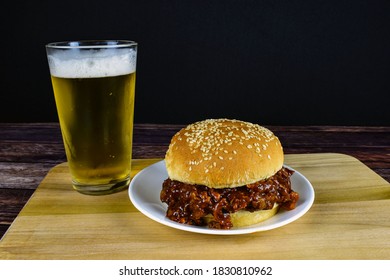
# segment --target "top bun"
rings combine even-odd
[[[253,183],[272,176],[282,168],[284,159],[283,149],[279,140],[270,130],[258,125],[237,120],[221,119],[209,119],[191,124],[177,132],[172,139],[165,157],[167,171],[170,179],[190,184],[204,185],[211,188],[231,188]]]

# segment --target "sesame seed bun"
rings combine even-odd
[[[252,212],[243,210],[238,211],[230,214],[231,221],[235,228],[236,227],[243,227],[253,225],[264,221],[276,215],[279,209],[279,204],[275,203],[273,208],[272,209],[264,210],[260,210]],[[214,221],[214,217],[210,214],[206,216],[205,215],[204,219],[207,224],[211,223]]]
[[[278,138],[268,129],[258,125],[237,120],[221,119],[209,119],[191,124],[177,132],[172,139],[165,157],[166,166],[168,174],[171,179],[190,184],[204,185],[211,188],[231,188],[253,183],[272,176],[283,167],[284,156],[282,147]]]

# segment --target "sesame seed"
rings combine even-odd
[[[188,148],[188,153],[193,154],[201,153],[201,158],[195,157],[188,165],[198,165],[202,160],[207,161],[211,160],[213,155],[217,156],[220,151],[228,154],[227,146],[235,144],[245,145],[249,149],[256,147],[256,153],[260,154],[260,147],[267,149],[268,143],[276,138],[271,131],[256,124],[253,124],[237,120],[219,119],[208,119],[203,121],[197,122],[189,125],[180,132],[179,131],[170,146],[170,150],[175,151],[178,149],[175,141],[186,141]],[[275,142],[276,147],[280,144],[277,140]],[[262,145],[257,141],[260,141],[267,144]],[[229,151],[234,154],[238,153],[235,151]]]

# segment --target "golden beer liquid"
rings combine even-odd
[[[62,78],[51,76],[63,139],[69,166],[72,174],[74,187],[89,185],[102,185],[102,188],[109,188],[114,183],[130,179],[133,121],[134,111],[135,73],[113,77],[91,78]]]

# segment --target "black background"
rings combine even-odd
[[[183,0],[107,1],[100,0],[90,1],[13,1],[2,5],[1,65],[0,122],[37,122],[58,121],[49,75],[44,44],[54,41],[89,39],[129,39],[139,42],[137,75],[135,121],[139,123],[187,123],[207,118],[224,117],[235,118],[262,124],[295,125],[317,124],[334,125],[390,125],[389,101],[390,85],[390,1],[256,1],[252,0],[188,1]]]

